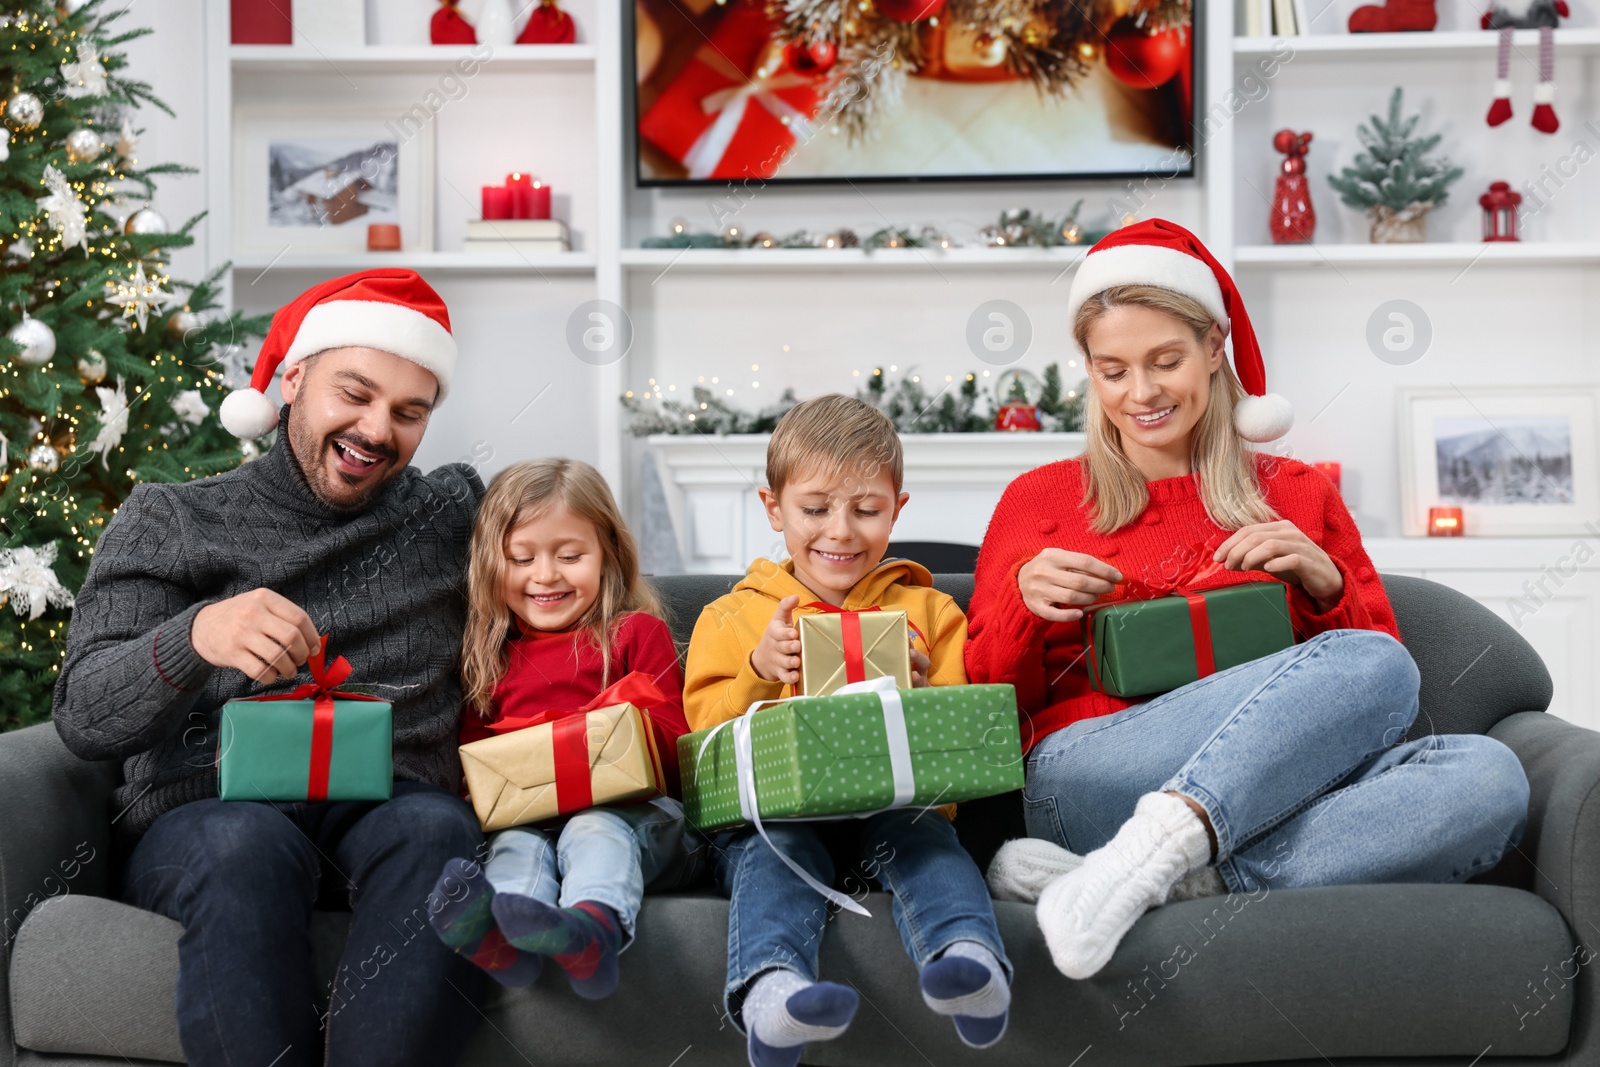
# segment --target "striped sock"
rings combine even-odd
[[[614,911],[605,905],[584,900],[569,908],[557,908],[530,897],[500,893],[493,901],[493,914],[507,940],[519,949],[551,957],[565,972],[574,991],[587,999],[601,999],[613,992],[619,979],[618,954],[621,939],[620,922]]]

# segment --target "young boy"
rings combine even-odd
[[[951,597],[933,589],[927,569],[908,560],[883,560],[895,519],[903,506],[901,445],[890,419],[862,401],[836,394],[805,401],[782,417],[766,453],[768,486],[759,491],[773,529],[782,532],[790,558],[779,565],[759,558],[732,592],[706,607],[696,625],[687,657],[684,708],[691,730],[704,729],[739,716],[754,702],[792,695],[801,676],[796,616],[822,611],[817,602],[851,610],[876,606],[908,612],[914,686],[967,683],[962,661],[967,620]],[[862,870],[894,895],[893,913],[907,953],[918,967],[924,1000],[935,1012],[952,1017],[958,1034],[967,1045],[983,1049],[999,1041],[1006,1027],[1011,974],[982,875],[959,843],[947,816],[919,809],[899,809],[860,821]],[[746,1033],[752,1067],[795,1067],[805,1042],[835,1039],[847,1029],[859,1003],[853,988],[817,980],[819,943],[813,924],[796,918],[822,913],[822,901],[750,827],[718,835],[712,851],[717,883],[731,905],[726,1007],[730,1018]],[[771,821],[765,824],[773,844],[826,885],[836,874],[827,846],[828,823]]]

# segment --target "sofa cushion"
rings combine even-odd
[[[887,896],[869,896],[870,920],[843,913],[823,941],[823,974],[862,992],[862,1010],[845,1038],[808,1050],[808,1063],[829,1065],[1067,1063],[1092,1044],[1095,1067],[1139,1067],[1408,1055],[1455,1056],[1465,1065],[1492,1044],[1496,1056],[1552,1054],[1565,1047],[1572,1019],[1574,944],[1559,913],[1535,895],[1501,886],[1337,886],[1198,900],[1156,909],[1137,924],[1107,968],[1091,981],[1071,981],[1056,973],[1028,906],[999,902],[996,912],[1017,972],[1012,1028],[996,1053],[970,1051],[925,1007],[894,927]],[[526,990],[492,989],[463,1067],[530,1062],[564,1064],[670,1063],[692,1046],[694,1065],[744,1064],[744,1042],[721,1015],[727,921],[727,903],[707,893],[647,897],[638,941],[622,959],[622,986],[608,1002],[580,1001],[553,972]],[[177,923],[112,901],[75,895],[49,901],[29,916],[15,945],[11,973],[18,1044],[34,1050],[182,1061],[174,1020]],[[312,930],[320,976],[328,979],[349,916],[317,912]]]

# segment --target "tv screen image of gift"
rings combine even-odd
[[[636,0],[634,7],[638,181],[645,185],[760,179],[782,181],[966,179],[1193,175],[1193,83],[1195,47],[1191,5],[1183,0],[1042,2],[1031,0],[800,0],[771,4],[758,0]]]
[[[1436,418],[1434,433],[1440,502],[1447,505],[1526,504],[1573,504],[1574,488],[1570,419],[1564,416],[1482,418]]]
[[[312,227],[401,222],[398,211],[398,147],[394,141],[374,141],[346,138],[272,140],[268,146],[269,186],[268,221],[271,227]]]

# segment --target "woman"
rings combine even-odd
[[[1059,970],[1079,979],[1099,972],[1141,913],[1174,897],[1361,882],[1459,882],[1490,869],[1521,836],[1529,791],[1520,763],[1506,747],[1483,735],[1440,735],[1398,744],[1418,713],[1419,676],[1352,519],[1331,482],[1303,463],[1252,451],[1243,442],[1280,438],[1293,420],[1286,401],[1266,392],[1260,352],[1233,281],[1193,234],[1163,219],[1121,228],[1092,248],[1073,281],[1068,314],[1090,378],[1086,453],[1024,474],[1008,487],[994,514],[978,562],[965,664],[971,681],[1015,684],[1029,752],[1024,800],[1030,839],[1006,844],[989,870],[995,895],[1038,902],[1038,919]],[[1214,674],[1137,705],[1092,689],[1083,661],[1082,609],[1130,579],[1167,590],[1210,563],[1225,568],[1204,584],[1284,581],[1297,644],[1287,650]],[[1223,353],[1231,330],[1237,375]]]

